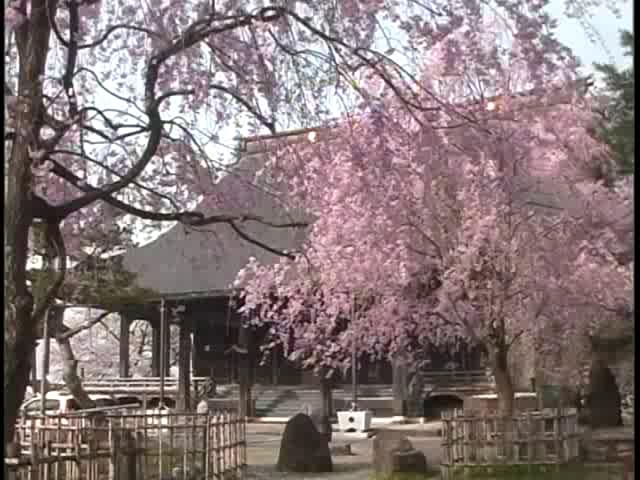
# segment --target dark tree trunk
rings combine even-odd
[[[34,315],[34,299],[27,286],[26,266],[28,257],[29,233],[34,213],[33,206],[31,167],[33,161],[29,151],[38,151],[43,108],[41,79],[44,73],[49,49],[50,28],[48,19],[56,16],[57,0],[33,0],[31,4],[31,14],[28,22],[15,29],[16,43],[21,61],[18,82],[18,95],[25,101],[16,118],[16,135],[6,166],[5,221],[5,249],[4,292],[5,296],[4,319],[4,435],[5,447],[13,440],[16,419],[28,385],[32,354],[35,348],[37,315]],[[41,312],[43,305],[39,305],[36,313]]]
[[[332,389],[332,384],[331,379],[326,378],[325,376],[321,376],[319,380],[320,392],[321,397],[320,408],[320,415],[327,418],[331,418],[333,414]]]
[[[490,355],[491,368],[495,379],[496,389],[498,400],[498,409],[501,416],[510,417],[514,415],[514,390],[513,383],[508,366],[508,351],[506,347],[502,346],[493,346]]]
[[[513,453],[511,440],[513,435],[511,429],[514,412],[514,388],[512,379],[509,371],[508,356],[508,349],[505,343],[500,341],[493,345],[492,344],[489,356],[495,381],[498,404],[498,414],[502,419],[501,424],[502,436],[502,453],[507,458],[511,458]]]
[[[4,313],[4,429],[5,445],[12,440],[19,407],[23,401],[28,383],[32,356],[35,348],[36,336],[35,320],[32,315],[34,303],[33,297],[27,286],[26,266],[28,255],[29,234],[31,219],[29,211],[30,199],[30,161],[26,144],[20,145],[15,143],[7,171],[8,178],[4,212],[5,216],[4,227],[5,252],[4,289],[5,300]]]
[[[314,383],[319,384],[320,398],[319,409],[311,412],[312,419],[318,430],[328,443],[332,441],[332,430],[330,418],[333,416],[333,407],[332,394],[333,382],[332,378],[327,378],[325,371],[321,371],[314,379]]]

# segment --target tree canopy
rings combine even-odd
[[[385,95],[366,112],[335,124],[328,139],[289,146],[268,161],[269,175],[277,179],[292,202],[315,217],[304,247],[273,266],[251,262],[238,278],[246,311],[254,323],[271,325],[274,341],[288,348],[289,358],[322,372],[350,368],[353,349],[360,355],[410,359],[427,345],[453,345],[461,340],[483,346],[495,375],[502,407],[510,412],[513,388],[509,370],[510,347],[519,340],[542,345],[539,352],[565,349],[572,343],[583,346],[588,331],[629,308],[632,270],[627,266],[632,227],[630,186],[623,182],[610,191],[592,175],[595,170],[613,170],[613,162],[606,145],[593,136],[595,121],[591,103],[571,64],[559,61],[554,69],[538,71],[520,57],[518,48],[496,53],[493,40],[499,33],[486,25],[477,38],[451,35],[456,44],[455,63],[447,50],[433,52],[419,79],[429,92],[437,92],[437,103],[420,112],[408,112],[395,95]],[[420,104],[431,104],[428,92]],[[538,80],[546,87],[531,89]],[[477,90],[465,90],[468,85],[478,85]]]
[[[320,1],[150,0],[141,3],[128,0],[9,0],[5,2],[5,170],[7,190],[5,200],[5,442],[13,438],[14,421],[26,387],[36,327],[64,283],[67,257],[79,260],[100,239],[135,223],[156,226],[164,222],[180,222],[188,228],[226,223],[241,233],[246,222],[261,222],[271,228],[300,228],[300,223],[281,224],[255,215],[247,188],[221,192],[215,188],[219,179],[228,173],[228,133],[273,132],[323,123],[332,117],[363,110],[383,89],[397,98],[406,115],[431,122],[449,102],[448,92],[440,92],[432,74],[427,83],[416,74],[430,70],[431,52],[438,52],[437,66],[443,79],[460,66],[477,69],[479,82],[458,86],[457,95],[504,89],[487,75],[508,46],[527,67],[529,88],[541,87],[560,64],[575,63],[570,51],[557,42],[544,0],[436,0],[432,2],[363,0]],[[49,257],[59,261],[46,263],[53,280],[36,296],[28,284],[27,262],[34,249],[29,239],[35,224],[42,225]],[[507,37],[491,37],[493,51],[478,51],[490,32],[508,33]],[[567,12],[586,16],[584,4],[567,0]],[[449,121],[470,121],[463,112],[449,115]],[[234,208],[220,208],[222,197],[233,202]],[[257,241],[244,234],[244,241]]]
[[[604,92],[604,100],[605,104],[602,109],[604,118],[600,126],[603,139],[610,145],[614,152],[619,165],[620,173],[626,175],[633,173],[634,163],[635,134],[634,127],[634,79],[633,56],[634,52],[633,33],[628,31],[621,31],[621,44],[625,51],[625,55],[631,58],[631,65],[625,68],[621,68],[614,64],[595,64],[596,71],[602,74],[605,85]]]

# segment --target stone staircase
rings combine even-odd
[[[255,385],[252,390],[252,398],[254,402],[256,417],[287,418],[301,412],[306,413],[319,408],[321,399],[319,388],[308,386],[302,388],[294,386],[269,386]],[[375,416],[386,416],[391,415],[391,404],[392,394],[391,387],[384,385],[376,386],[366,385],[359,388],[358,402],[360,406],[373,411]],[[209,405],[212,410],[237,408],[238,394],[238,385],[219,386],[216,398],[209,399]],[[334,410],[349,409],[352,399],[352,392],[350,388],[338,388],[332,392]]]
[[[300,412],[309,413],[320,406],[320,394],[319,390],[313,389],[277,388],[259,387],[252,392],[255,404],[255,417],[269,417],[288,418]]]
[[[319,388],[310,385],[292,386],[254,385],[251,394],[254,404],[256,417],[289,418],[297,413],[310,411],[319,408],[321,399]],[[358,385],[358,407],[372,411],[375,417],[388,417],[393,416],[393,398],[392,387],[387,384],[378,385]],[[238,384],[217,386],[217,396],[209,401],[210,410],[237,409],[238,395]],[[332,390],[334,412],[340,410],[346,410],[350,408],[353,396],[352,390],[349,385],[344,385]],[[443,384],[440,395],[463,394],[478,391],[486,392],[485,382],[476,382],[470,385],[459,386],[456,382],[451,387],[442,379],[438,379],[438,383]],[[421,404],[416,407],[416,412],[423,412]],[[425,395],[430,389],[430,385],[424,385]]]

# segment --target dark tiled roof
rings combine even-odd
[[[239,271],[253,257],[264,263],[276,262],[279,257],[242,239],[226,224],[215,224],[199,228],[193,228],[178,224],[149,244],[130,250],[124,254],[124,267],[137,275],[138,286],[156,291],[160,295],[197,297],[218,296],[230,289]],[[284,205],[271,193],[255,186],[253,180],[255,172],[264,165],[265,155],[273,146],[273,137],[255,137],[241,141],[241,159],[236,167],[216,185],[216,209],[202,203],[197,210],[206,214],[247,212],[275,222],[301,221],[301,217],[288,212]],[[304,230],[300,228],[272,228],[256,222],[244,222],[240,227],[254,238],[274,248],[281,250],[291,250],[299,247],[304,238]],[[289,137],[282,136],[277,140],[300,141],[300,132],[293,132]]]

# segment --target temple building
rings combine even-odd
[[[121,306],[121,333],[120,377],[129,376],[128,326],[132,320],[147,320],[153,325],[152,376],[160,376],[162,363],[160,351],[167,341],[163,342],[161,331],[168,335],[168,327],[161,328],[161,318],[180,326],[181,336],[179,358],[181,383],[189,384],[188,364],[192,363],[194,376],[212,378],[216,384],[249,383],[253,385],[288,386],[316,386],[318,382],[311,371],[306,371],[287,360],[281,351],[276,351],[263,363],[260,347],[264,342],[265,329],[254,330],[241,327],[241,317],[233,301],[235,291],[231,288],[238,273],[252,257],[263,263],[276,262],[278,256],[244,239],[228,224],[222,223],[196,229],[179,223],[147,245],[125,252],[122,267],[136,275],[136,284],[157,293],[157,297],[147,301]],[[234,174],[229,174],[218,183],[220,194],[214,211],[208,211],[202,204],[199,208],[204,214],[246,212],[277,222],[292,221],[275,196],[253,184],[254,172],[264,164],[264,156],[270,153],[275,141],[290,143],[308,141],[308,130],[277,135],[248,138],[241,141],[240,156]],[[292,250],[302,243],[306,231],[299,228],[273,228],[257,222],[242,222],[242,231],[262,243],[278,250]],[[383,361],[371,364],[361,358],[356,377],[361,385],[390,385],[394,383],[394,371],[389,362]],[[430,367],[440,371],[450,367],[472,370],[482,368],[479,352],[464,352],[455,353],[441,352],[434,356]],[[231,203],[230,199],[242,197],[242,204]],[[348,374],[343,383],[350,384],[351,380]],[[237,195],[238,191],[246,192],[246,195]]]

